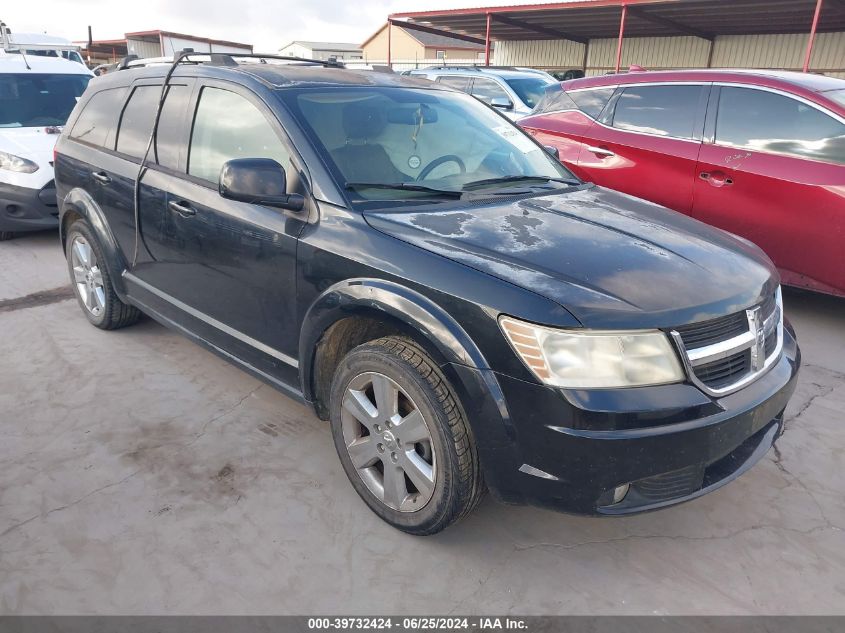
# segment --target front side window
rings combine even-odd
[[[488,79],[476,78],[473,82],[471,94],[483,102],[489,104],[495,99],[499,101],[506,101],[510,102],[511,100],[503,88],[494,81]]]
[[[646,86],[625,88],[616,103],[613,119],[613,127],[625,130],[662,136],[686,139],[694,138],[696,116],[703,87],[692,85],[678,85],[676,86]]]
[[[117,138],[116,151],[137,158],[142,158],[147,146],[161,93],[161,86],[145,85],[134,89],[122,113]],[[184,111],[188,103],[190,92],[186,85],[168,85],[168,92],[162,110],[156,137],[150,156],[161,165],[174,169],[178,167],[179,140]]]
[[[750,88],[721,87],[715,138],[717,144],[754,150],[785,154],[837,163],[845,165],[845,126],[839,121],[812,106],[787,96]]]
[[[603,88],[583,90],[568,92],[568,95],[580,110],[594,119],[598,119],[605,107],[615,91],[615,87]]]
[[[105,146],[110,133],[115,128],[125,93],[124,88],[115,88],[101,91],[95,94],[88,100],[73,127],[70,134],[71,138],[98,146]]]
[[[278,93],[311,138],[314,146],[324,157],[339,185],[348,189],[353,205],[368,200],[388,201],[446,199],[473,196],[501,195],[502,188],[516,187],[523,192],[532,187],[551,189],[571,186],[577,179],[523,131],[471,96],[459,92],[392,87],[360,87],[287,90]]]
[[[205,86],[202,90],[197,108],[192,131],[189,154],[188,174],[213,183],[218,182],[221,169],[225,162],[238,158],[269,158],[275,160],[285,167],[290,155],[268,120],[256,106],[242,96],[227,90]]]
[[[0,128],[55,126],[64,125],[92,76],[79,74],[5,73],[0,75]]]

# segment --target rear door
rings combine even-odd
[[[845,144],[845,122],[811,102],[784,93],[746,86],[715,86],[707,121],[706,141],[702,147],[698,163],[693,214],[699,219],[742,236],[756,243],[770,256],[781,271],[786,283],[828,291],[845,292]]]
[[[298,341],[295,325],[295,262],[297,237],[305,223],[281,210],[222,198],[217,191],[222,164],[234,158],[273,158],[287,170],[289,192],[306,193],[300,174],[300,162],[292,159],[293,153],[285,134],[272,112],[256,95],[235,84],[206,80],[198,90],[185,127],[190,132],[183,164],[185,173],[167,182],[166,204],[160,230],[144,234],[154,258],[143,278],[143,290],[156,295],[156,301],[178,306],[181,321],[193,332],[278,377],[294,380]]]
[[[700,146],[709,85],[673,83],[656,85],[645,84],[620,87],[598,120],[593,122],[585,134],[578,162],[579,169],[597,184],[655,202],[684,213],[691,213],[696,163]]]

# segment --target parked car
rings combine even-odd
[[[54,228],[58,225],[58,211],[53,176],[53,148],[63,125],[93,75],[81,64],[58,57],[34,56],[0,52],[0,240],[9,239],[17,232]]]
[[[845,80],[803,73],[764,71],[707,71],[639,72],[577,80],[550,89],[532,116],[519,123],[543,143],[558,147],[562,162],[584,179],[661,204],[754,241],[775,261],[785,284],[845,296],[845,259],[841,253],[845,238]]]
[[[415,535],[435,533],[471,511],[487,487],[499,499],[584,514],[617,515],[655,509],[698,497],[733,480],[764,456],[782,430],[783,410],[795,387],[800,352],[784,314],[776,269],[760,250],[744,240],[641,200],[580,181],[508,119],[460,91],[387,73],[223,59],[175,66],[153,144],[151,132],[167,66],[119,70],[91,82],[55,148],[62,243],[73,287],[86,319],[102,330],[128,326],[144,312],[301,401],[329,421],[338,456],[355,490],[378,517]]]
[[[515,120],[530,114],[542,97],[546,88],[557,81],[545,71],[535,69],[511,67],[455,66],[442,66],[404,72],[411,77],[423,78],[452,87],[472,95],[487,104],[500,110],[509,118]]]

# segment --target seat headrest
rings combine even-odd
[[[383,109],[372,105],[353,103],[344,107],[342,118],[343,129],[348,139],[368,139],[377,136],[385,127],[387,122],[385,113]]]

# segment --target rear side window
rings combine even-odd
[[[188,170],[189,174],[213,183],[218,182],[221,169],[226,161],[238,158],[272,158],[285,167],[289,161],[289,153],[269,122],[258,108],[245,98],[227,90],[205,87],[202,91],[195,116],[191,139]]]
[[[676,85],[678,86],[647,86],[626,88],[617,100],[613,120],[613,126],[620,129],[663,136],[687,139],[694,138],[696,118],[703,86]]]
[[[440,76],[436,81],[445,85],[465,92],[469,92],[470,77],[454,76]]]
[[[511,101],[508,95],[502,87],[494,81],[488,79],[476,78],[473,83],[471,94],[483,102],[490,105],[494,99]]]
[[[123,87],[101,91],[95,94],[89,99],[74,125],[70,134],[71,138],[98,146],[105,146],[110,133],[116,125],[125,92]]]
[[[807,104],[786,96],[749,88],[721,87],[716,132],[716,143],[760,151],[785,154],[845,164],[845,125],[832,117]]]
[[[161,92],[161,86],[149,85],[135,87],[122,113],[117,138],[117,151],[136,158],[142,158],[147,146]],[[151,150],[150,157],[163,166],[176,169],[178,165],[179,141],[181,137],[181,126],[190,95],[188,87],[183,85],[170,85],[161,114],[155,145]]]
[[[614,87],[596,89],[575,91],[567,93],[581,111],[593,118],[597,120],[615,91]]]

